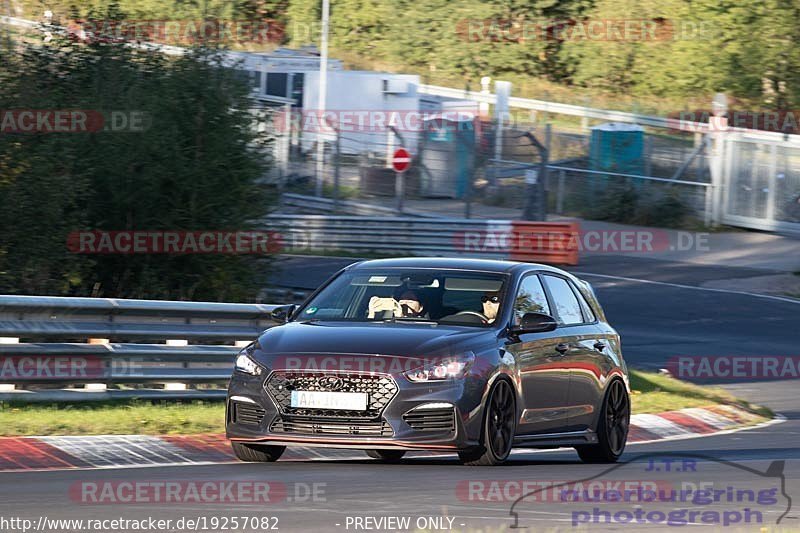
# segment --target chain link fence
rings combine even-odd
[[[281,185],[285,192],[335,199],[361,202],[385,207],[400,206],[397,196],[401,190],[404,206],[454,216],[464,216],[520,218],[528,200],[530,181],[540,179],[541,153],[530,139],[532,135],[548,152],[548,169],[543,178],[547,194],[547,210],[550,214],[628,223],[679,227],[709,221],[711,199],[708,144],[704,136],[698,134],[641,129],[641,151],[625,165],[605,164],[596,157],[597,136],[594,130],[559,123],[515,123],[499,128],[492,122],[475,120],[463,123],[431,121],[418,131],[354,131],[321,133],[302,131],[285,131],[276,143]],[[409,150],[414,158],[411,167],[402,177],[402,187],[391,165],[392,152],[402,146]],[[318,143],[324,143],[323,162],[318,161]]]

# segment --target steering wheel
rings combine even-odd
[[[489,322],[489,318],[482,313],[474,311],[469,310],[465,310],[456,313],[451,316],[461,316],[459,315],[468,316],[473,316],[478,318],[485,324]]]

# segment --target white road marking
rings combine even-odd
[[[688,433],[695,434],[696,432],[657,415],[651,414],[639,414],[631,416],[631,424],[662,437],[669,437],[681,435]]]
[[[800,299],[754,293],[725,289],[711,288],[680,284],[617,276],[576,271],[573,274],[577,276],[588,276],[634,282],[667,286],[677,288],[697,290],[712,292],[723,293],[747,296],[796,304],[800,304]]]
[[[705,409],[699,408],[687,408],[681,410],[681,413],[690,416],[703,422],[717,429],[724,429],[733,425],[737,425],[737,422],[733,420]]]
[[[93,466],[151,466],[169,464],[185,461],[188,465],[195,463],[183,456],[183,450],[155,436],[105,435],[103,436],[58,436],[39,437],[40,440],[65,452]]]

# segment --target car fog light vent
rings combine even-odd
[[[451,431],[455,430],[455,411],[453,407],[447,408],[419,408],[411,410],[403,415],[403,420],[411,427],[416,430],[437,431]]]
[[[266,411],[257,405],[239,402],[232,402],[233,412],[233,419],[235,423],[258,426],[261,425]]]

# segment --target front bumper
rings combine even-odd
[[[251,376],[237,372],[233,375],[230,383],[226,409],[226,434],[229,439],[242,442],[259,442],[290,446],[294,445],[367,449],[454,450],[470,448],[477,445],[482,421],[482,386],[469,376],[463,379],[414,384],[401,375],[370,375],[386,382],[387,377],[395,385],[396,391],[380,409],[369,413],[304,412],[288,409],[283,397],[276,397],[274,386],[271,390],[268,384],[275,376],[275,372],[267,376]],[[327,372],[326,375],[345,375]]]

